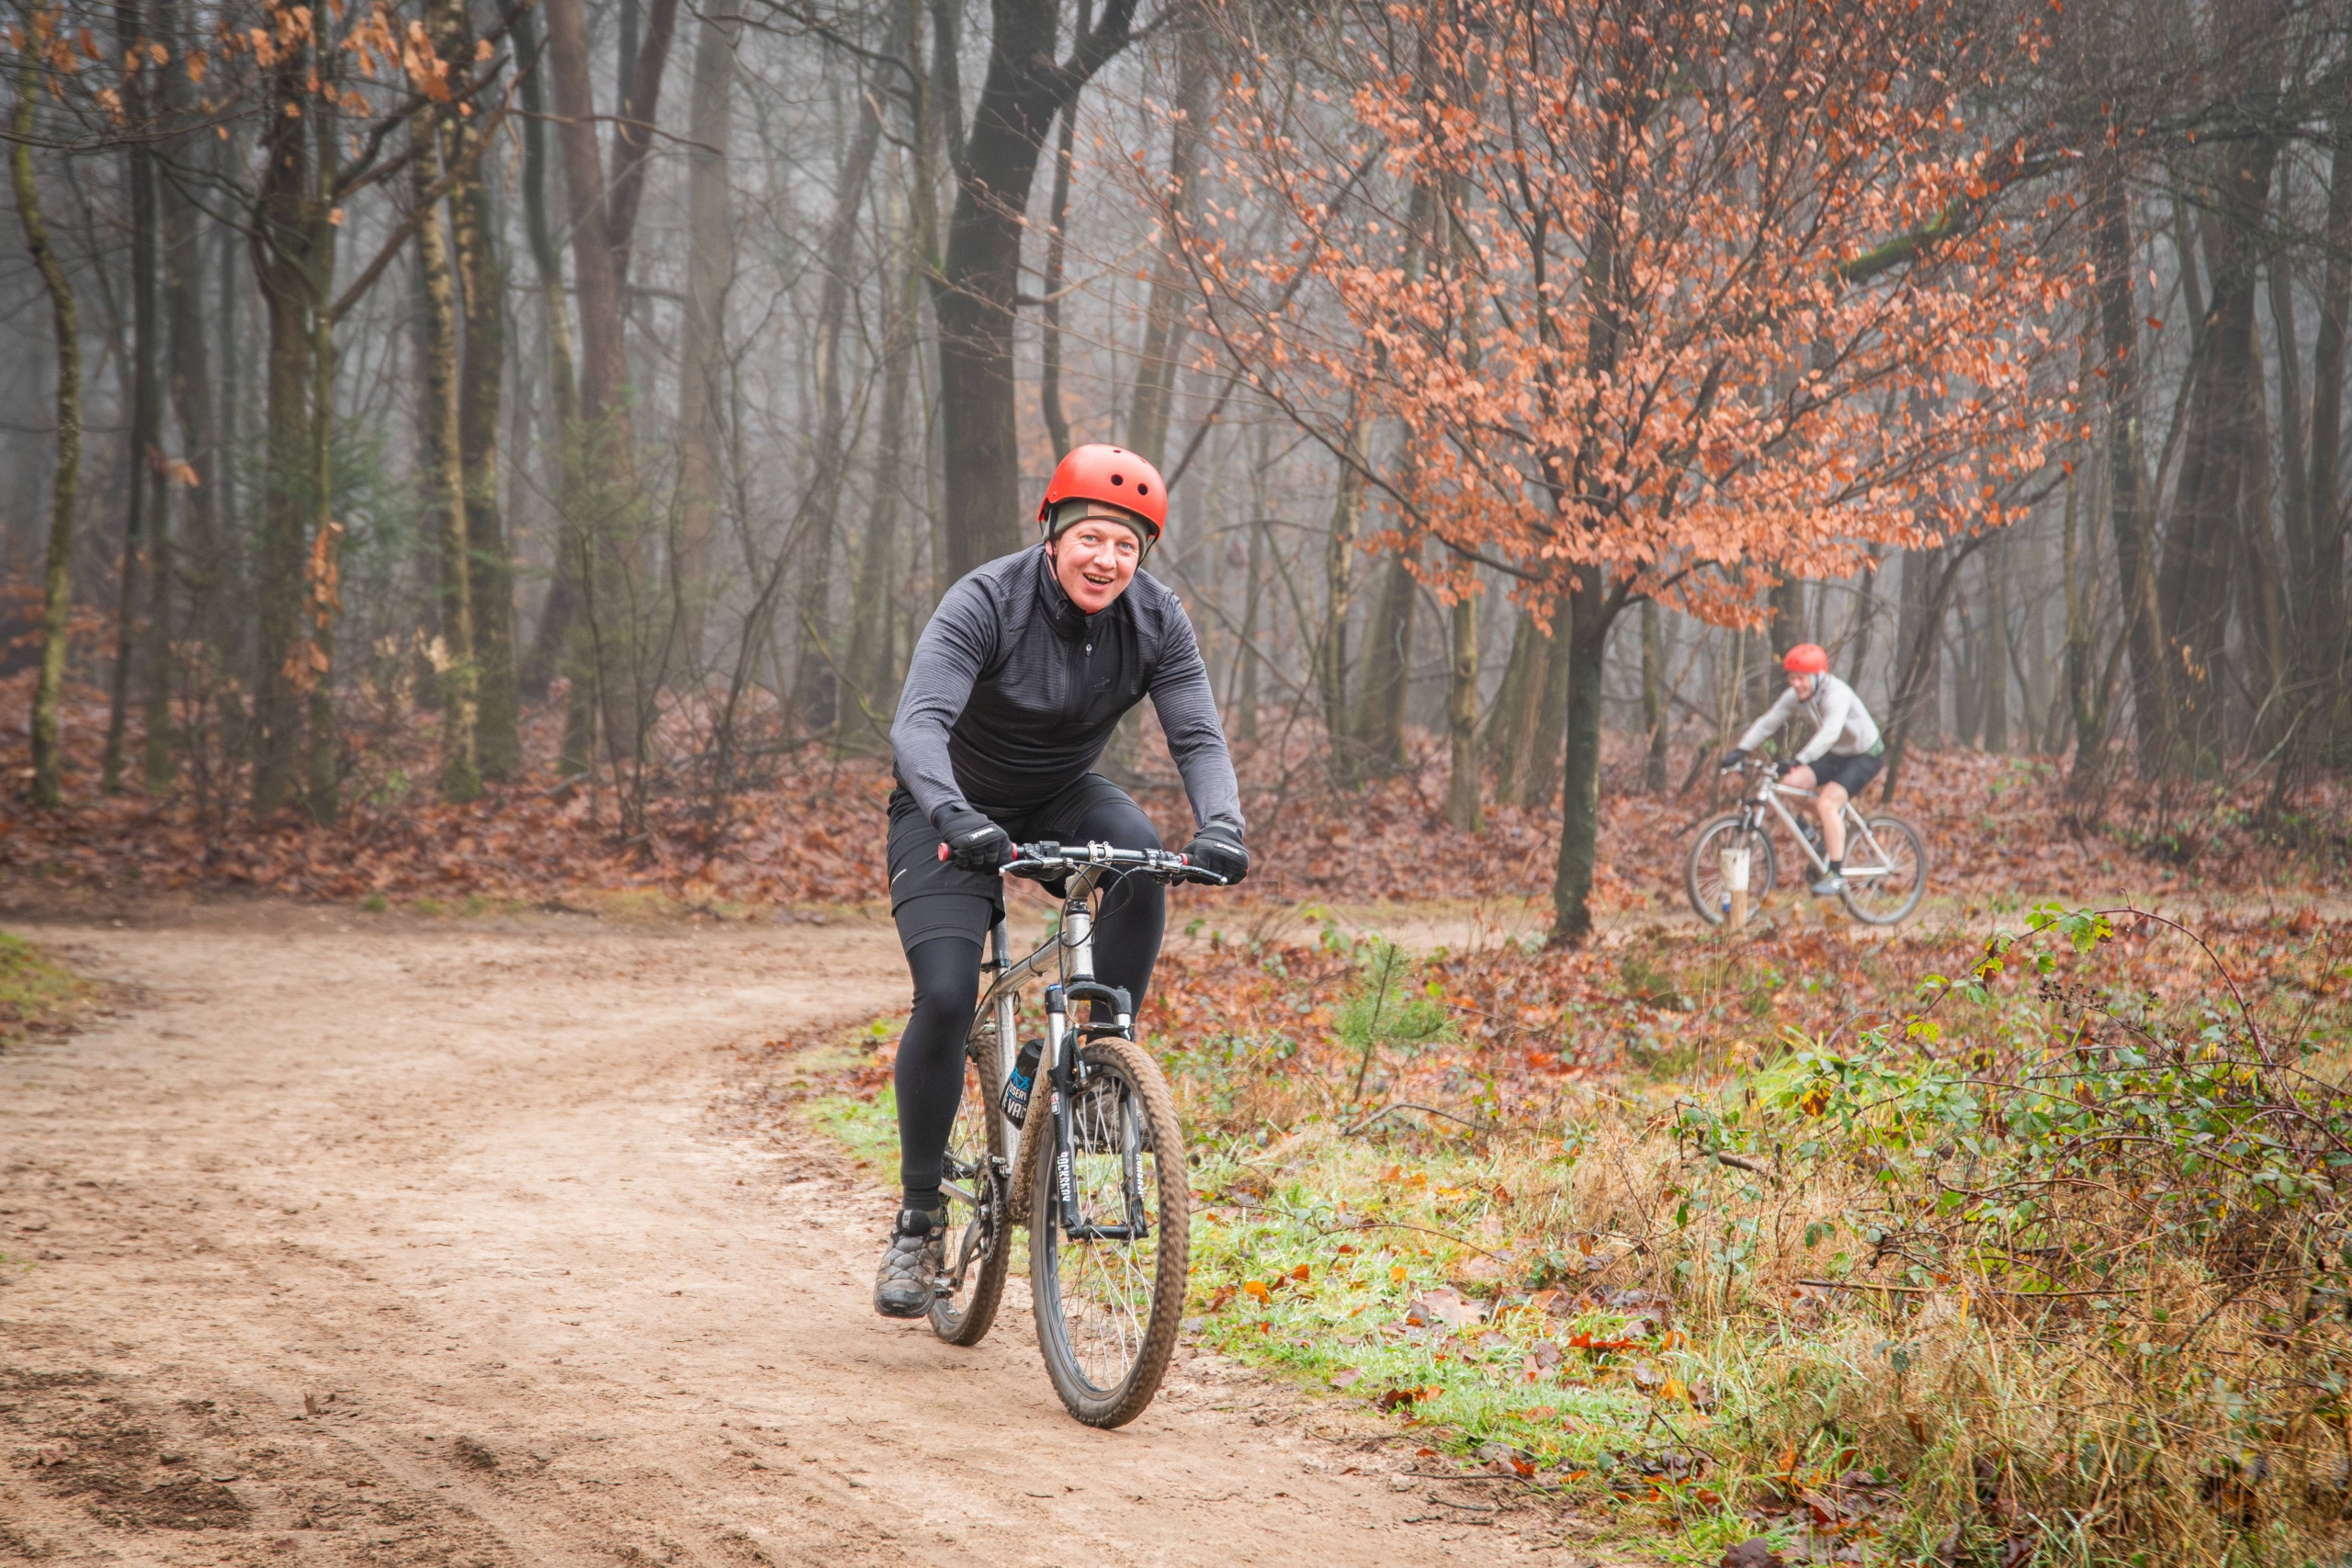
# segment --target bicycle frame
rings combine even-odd
[[[1046,1029],[1037,1075],[1051,1090],[1043,1096],[1033,1084],[1030,1119],[1043,1109],[1052,1117],[1057,1209],[1064,1213],[1075,1209],[1072,1133],[1064,1110],[1084,1076],[1076,1043],[1096,1033],[1131,1037],[1133,1003],[1124,989],[1102,984],[1094,977],[1092,897],[1109,867],[1091,864],[1069,874],[1057,931],[1023,958],[1012,961],[1009,920],[1001,918],[990,932],[990,953],[982,967],[996,974],[980,1005],[994,1011],[1000,1080],[984,1086],[989,1114],[1003,1119],[1006,1147],[1017,1151],[1022,1133],[1002,1111],[1002,1087],[1017,1057],[1017,1002],[1021,987],[1044,973],[1049,952],[1057,959],[1057,978],[1046,989]],[[1076,1227],[1070,1232],[1074,1239],[1139,1240],[1147,1232],[1131,1190],[1129,1225]],[[1101,1000],[1114,1010],[1114,1022],[1069,1024],[1070,1005]],[[971,1204],[976,1196],[943,1182],[955,1196]],[[1041,1224],[1059,1221],[1032,1214],[1033,1236]],[[1009,1184],[1014,1173],[1009,1168],[999,1172]]]
[[[1761,807],[1770,806],[1815,871],[1826,874],[1828,863],[1784,802],[1789,797],[1809,800],[1818,799],[1818,792],[1789,786],[1768,775],[1747,802],[1751,829],[1762,829]],[[1850,797],[1844,802],[1841,814],[1848,831],[1847,864],[1843,873],[1849,880],[1890,875],[1894,868]],[[1875,863],[1854,864],[1856,845],[1865,846]]]

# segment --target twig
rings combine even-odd
[[[1354,1126],[1344,1131],[1342,1136],[1353,1136],[1366,1130],[1375,1122],[1394,1111],[1411,1110],[1445,1118],[1481,1133],[1490,1133],[1496,1130],[1497,1123],[1474,1122],[1446,1111],[1417,1102],[1394,1102],[1371,1114]]]
[[[2032,1292],[2014,1291],[1988,1285],[1956,1287],[1917,1287],[1871,1281],[1835,1281],[1809,1279],[1800,1279],[1794,1281],[1798,1285],[1828,1290],[1844,1290],[1929,1295],[1960,1288],[1974,1294],[2000,1296],[2022,1300],[2037,1300],[2064,1297],[2095,1297],[2138,1293],[2139,1287]]]
[[[1437,1236],[1504,1263],[1514,1263],[1518,1260],[1506,1254],[1493,1252],[1465,1239],[1443,1231],[1409,1223],[1363,1220],[1335,1226],[1320,1228],[1315,1234],[1324,1235],[1384,1228],[1400,1228]]]

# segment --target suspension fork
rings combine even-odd
[[[1070,1122],[1075,1048],[1069,1024],[1065,987],[1058,983],[1047,986],[1046,998],[1047,1033],[1044,1074],[1050,1085],[1049,1106],[1053,1141],[1050,1153],[1054,1163],[1053,1212],[1043,1217],[1047,1245],[1051,1245],[1052,1233],[1075,1211],[1074,1142]]]
[[[1020,1134],[1003,1110],[1002,1094],[1019,1058],[1017,987],[1001,987],[993,999],[997,1043],[997,1081],[982,1085],[989,1114],[999,1119],[1002,1131],[1002,1145],[1008,1150],[1016,1149]],[[1011,964],[1008,922],[1001,917],[990,931],[991,971],[1001,982]],[[1012,1168],[1006,1165],[1002,1173],[1009,1181]]]

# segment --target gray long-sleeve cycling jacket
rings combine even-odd
[[[1176,593],[1140,569],[1117,601],[1090,617],[1060,589],[1042,543],[986,564],[959,581],[944,594],[916,645],[891,730],[895,776],[935,826],[943,810],[961,805],[987,813],[1010,812],[1045,801],[1091,770],[1120,716],[1148,694],[1200,825],[1244,829],[1238,790],[1205,667],[1190,621]]]
[[[1784,688],[1772,706],[1752,725],[1738,741],[1738,750],[1753,751],[1802,709],[1816,728],[1814,736],[1795,753],[1794,761],[1809,764],[1826,754],[1858,755],[1879,748],[1881,738],[1876,724],[1853,688],[1833,674],[1815,675],[1813,697],[1800,700],[1792,687]]]

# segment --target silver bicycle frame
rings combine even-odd
[[[1002,1088],[1017,1059],[1017,1004],[1020,988],[1042,973],[1049,952],[1057,957],[1057,977],[1063,987],[1095,979],[1091,898],[1107,868],[1093,864],[1071,875],[1063,902],[1057,931],[1018,962],[1008,962],[1011,942],[1008,920],[1001,919],[991,931],[991,955],[987,966],[996,973],[980,1006],[993,1010],[997,1032],[998,1082],[986,1086],[991,1113],[1002,1119],[1006,1148],[1018,1148],[1021,1133],[1002,1112]],[[1033,1114],[1042,1089],[1048,1097],[1070,1032],[1067,1012],[1048,1010],[1044,1048],[1031,1091]],[[1132,1017],[1122,1013],[1115,1021],[1121,1031],[1132,1029]]]
[[[1849,879],[1891,875],[1893,866],[1849,796],[1843,806],[1841,814],[1849,830],[1848,863],[1843,874]],[[1817,873],[1827,874],[1827,863],[1784,803],[1784,797],[1818,799],[1818,792],[1783,784],[1775,779],[1766,778],[1753,800],[1769,804]],[[1858,866],[1851,863],[1854,843],[1866,844],[1876,863]]]

